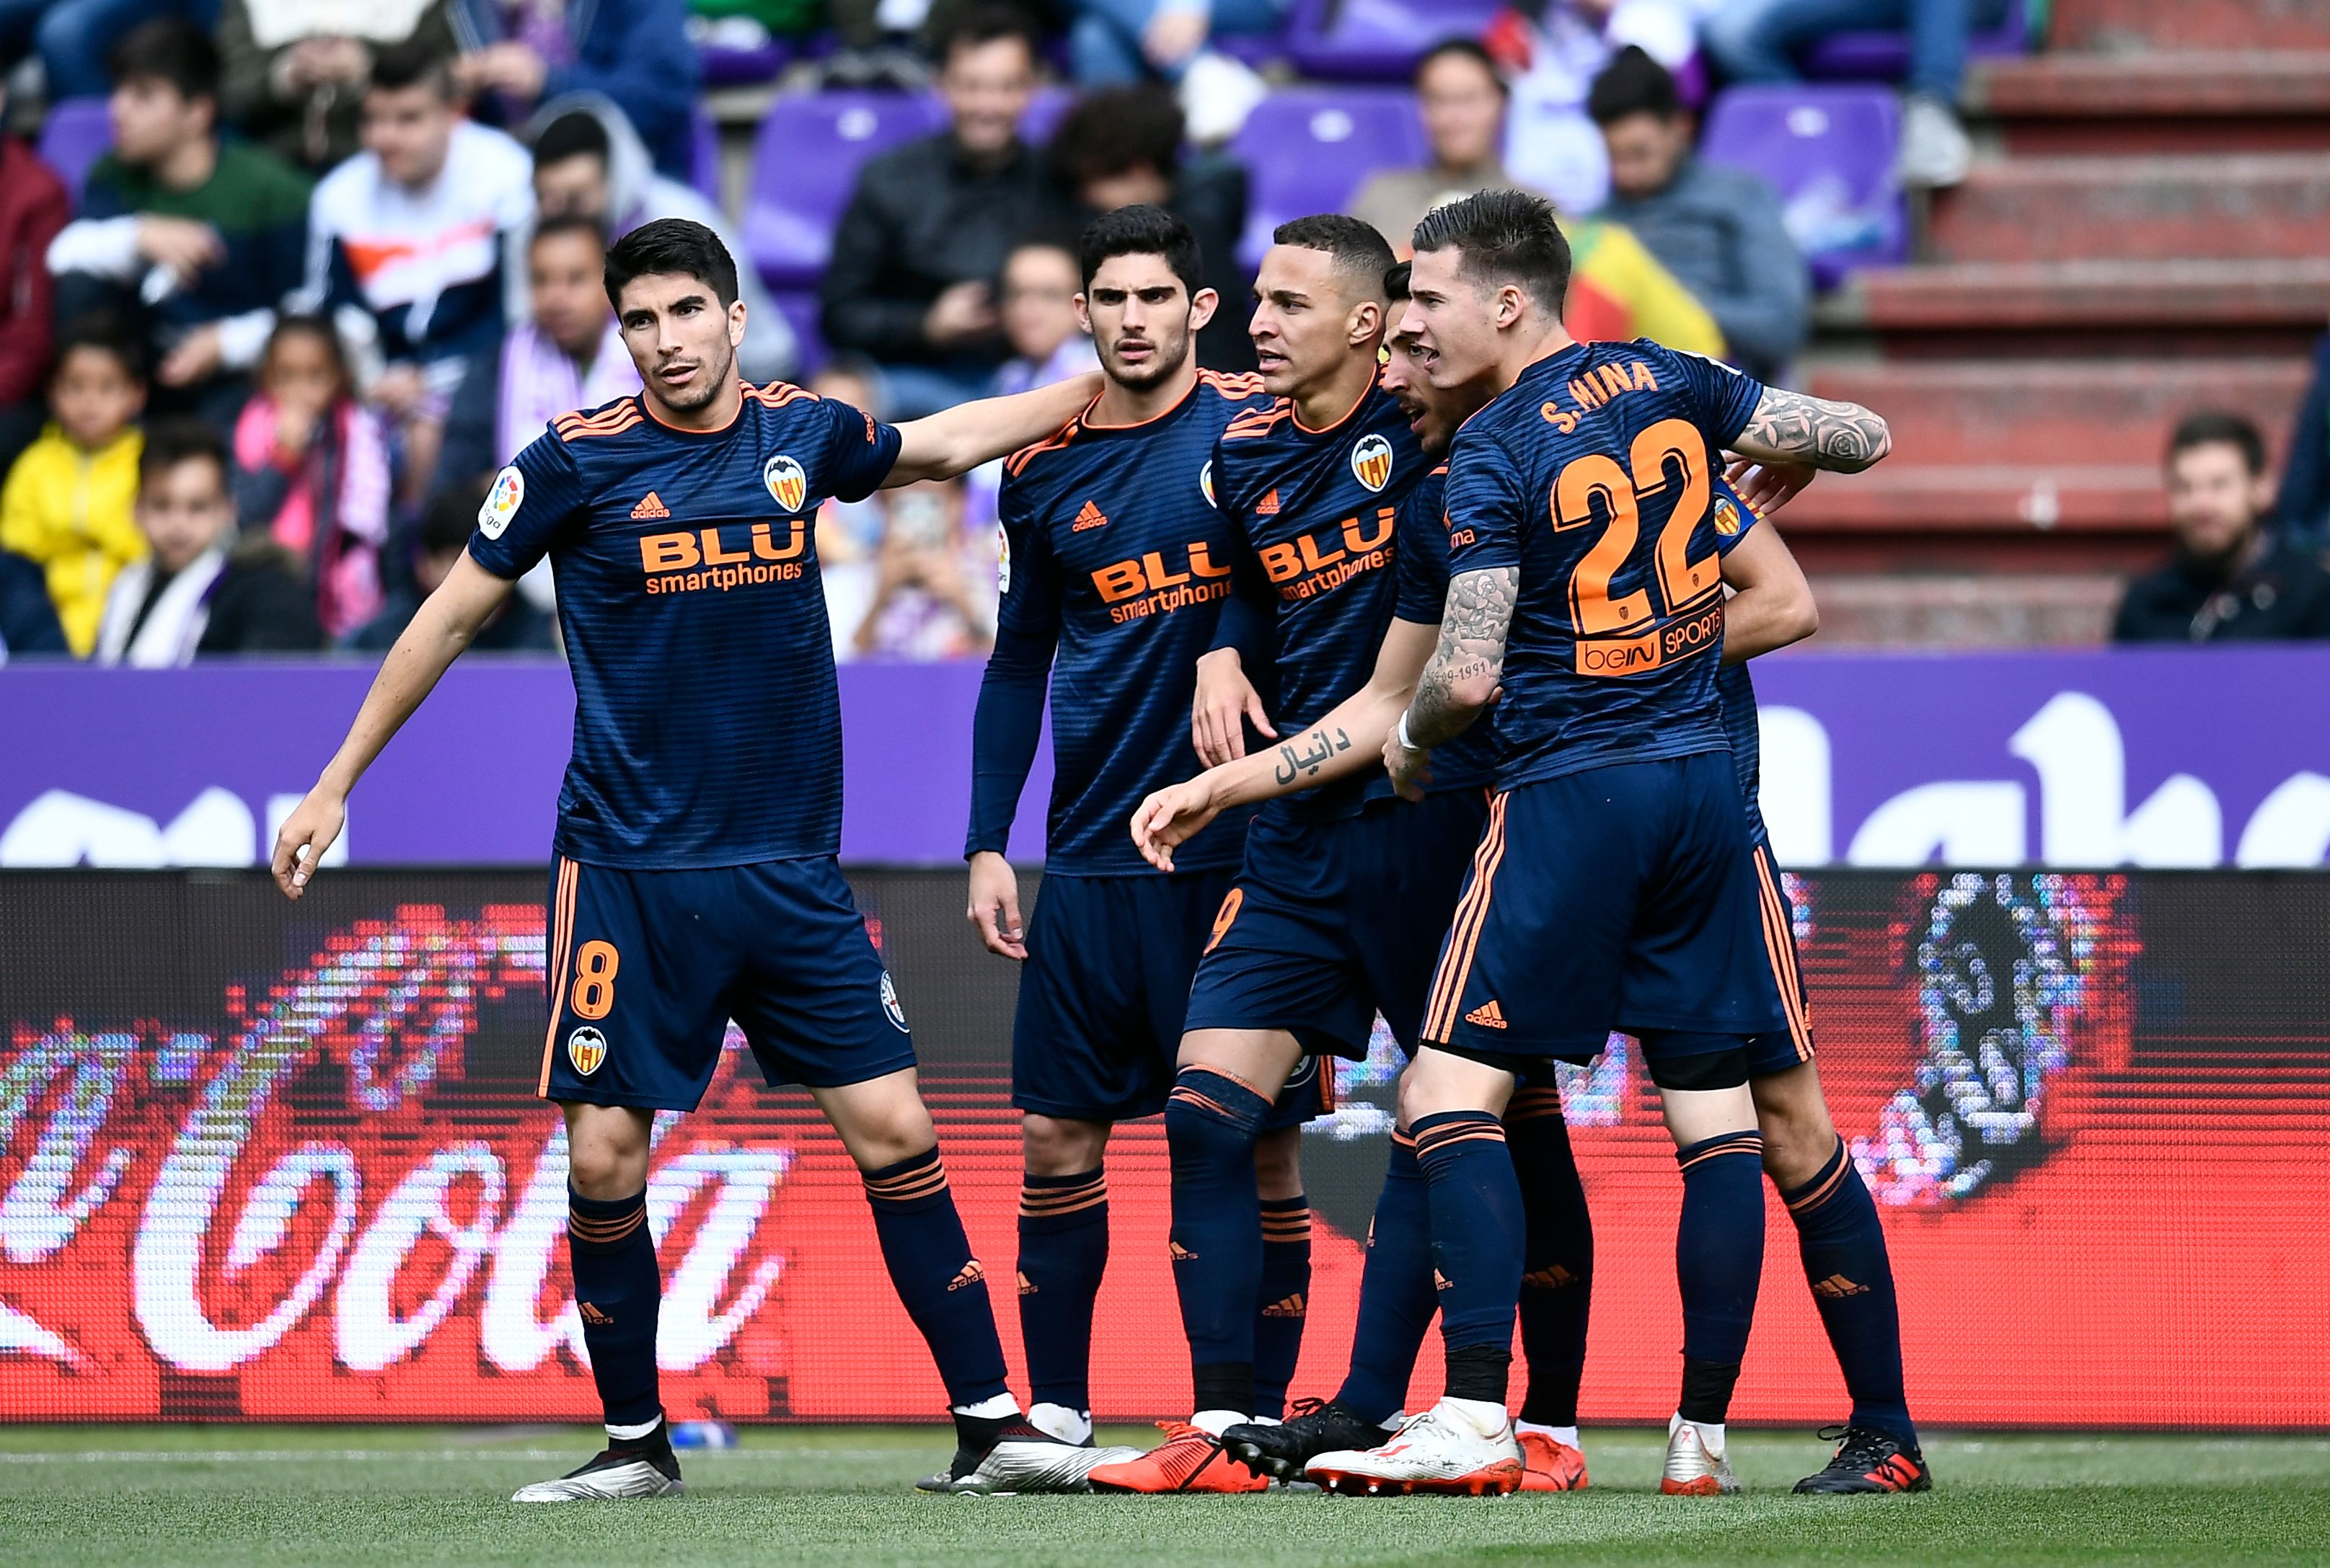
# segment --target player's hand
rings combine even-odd
[[[1221,648],[1201,656],[1197,664],[1197,684],[1192,713],[1192,741],[1198,758],[1208,767],[1218,766],[1246,755],[1243,723],[1249,719],[1263,736],[1276,740],[1277,732],[1270,723],[1261,697],[1244,672],[1236,648]]]
[[[1785,505],[1814,481],[1819,471],[1809,464],[1760,463],[1734,456],[1727,465],[1725,478],[1759,519]]]
[[[1412,748],[1402,743],[1397,725],[1387,735],[1384,746],[1384,764],[1396,791],[1403,799],[1420,801],[1425,798],[1425,786],[1430,779],[1428,750]]]
[[[1014,869],[1004,855],[992,852],[980,852],[970,858],[970,898],[967,916],[989,952],[1023,962],[1027,956]]]
[[[1204,777],[1151,793],[1136,810],[1130,824],[1132,839],[1139,852],[1157,869],[1170,873],[1174,870],[1173,851],[1211,823],[1221,808]]]
[[[281,826],[272,853],[271,870],[278,885],[289,899],[298,900],[332,844],[337,839],[346,823],[346,798],[319,786],[309,791]]]

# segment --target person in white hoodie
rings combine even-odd
[[[541,217],[579,214],[600,222],[611,243],[649,221],[664,218],[688,219],[711,228],[735,257],[746,254],[738,237],[712,202],[692,187],[657,173],[644,144],[617,104],[597,93],[573,93],[547,102],[528,125],[526,138],[534,154],[533,183],[536,206]],[[748,309],[746,336],[737,354],[739,367],[745,379],[759,384],[791,375],[798,358],[793,335],[755,271],[739,269],[739,295]],[[513,269],[508,318],[522,321],[527,315],[523,270]]]

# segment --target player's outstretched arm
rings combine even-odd
[[[1890,450],[1890,429],[1884,418],[1860,405],[1766,387],[1747,425],[1727,444],[1739,455],[1763,462],[1798,462],[1833,471],[1860,472],[1883,458]]]
[[[1290,794],[1364,771],[1375,762],[1374,736],[1388,732],[1413,693],[1437,637],[1436,627],[1395,619],[1388,628],[1370,681],[1309,729],[1266,750],[1215,766],[1192,779],[1151,795],[1135,812],[1130,826],[1135,845],[1155,867],[1170,872],[1173,851],[1200,831],[1225,809]]]
[[[1777,530],[1766,519],[1747,532],[1722,559],[1722,581],[1734,591],[1725,606],[1723,663],[1736,664],[1806,638],[1818,630],[1818,610],[1810,585]]]
[[[273,876],[288,897],[297,900],[344,826],[347,797],[366,770],[516,586],[477,565],[465,552],[440,587],[422,603],[385,658],[343,742],[314,786],[282,825],[270,858]]]
[[[1043,440],[1075,418],[1100,394],[1103,378],[1096,372],[1022,393],[971,401],[896,427],[901,439],[900,451],[882,487],[888,488],[925,480],[949,478]]]

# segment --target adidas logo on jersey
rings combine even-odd
[[[1465,1021],[1480,1026],[1500,1030],[1509,1028],[1508,1024],[1497,1001],[1492,999],[1464,1015]]]
[[[1278,514],[1282,508],[1277,489],[1274,486],[1255,505],[1255,511],[1257,515],[1271,515]]]
[[[1306,1316],[1306,1302],[1302,1293],[1292,1294],[1274,1303],[1264,1306],[1260,1315],[1265,1318],[1301,1318]]]
[[[1814,1294],[1824,1299],[1842,1299],[1869,1292],[1869,1287],[1853,1281],[1840,1273],[1814,1282],[1811,1288]]]
[[[651,489],[634,507],[630,515],[634,520],[663,519],[672,516],[671,511],[661,502],[658,495]]]
[[[1110,519],[1090,500],[1086,500],[1072,523],[1071,532],[1081,532],[1105,526]]]

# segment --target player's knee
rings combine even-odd
[[[851,1157],[861,1169],[877,1169],[919,1155],[935,1146],[937,1140],[933,1123],[918,1096],[887,1098],[872,1105],[854,1107],[847,1126],[839,1127]]]
[[[1255,1148],[1255,1162],[1258,1195],[1264,1200],[1292,1198],[1302,1195],[1304,1189],[1300,1162],[1301,1129],[1286,1128],[1262,1134]]]
[[[652,1124],[652,1114],[627,1108],[573,1104],[565,1107],[568,1133],[569,1180],[574,1190],[590,1198],[609,1201],[626,1199],[644,1188]]]
[[[1179,1072],[1164,1112],[1168,1139],[1176,1170],[1197,1165],[1229,1167],[1251,1164],[1263,1118],[1271,1103],[1234,1077],[1200,1066],[1184,1066]]]
[[[1076,1175],[1096,1168],[1102,1163],[1110,1130],[1107,1124],[1050,1117],[1030,1112],[1023,1116],[1023,1158],[1028,1174],[1048,1176]]]
[[[1764,1160],[1766,1172],[1783,1187],[1797,1186],[1817,1176],[1835,1149],[1838,1137],[1823,1093],[1814,1064],[1808,1062],[1785,1072],[1751,1081],[1757,1126],[1764,1138]]]

